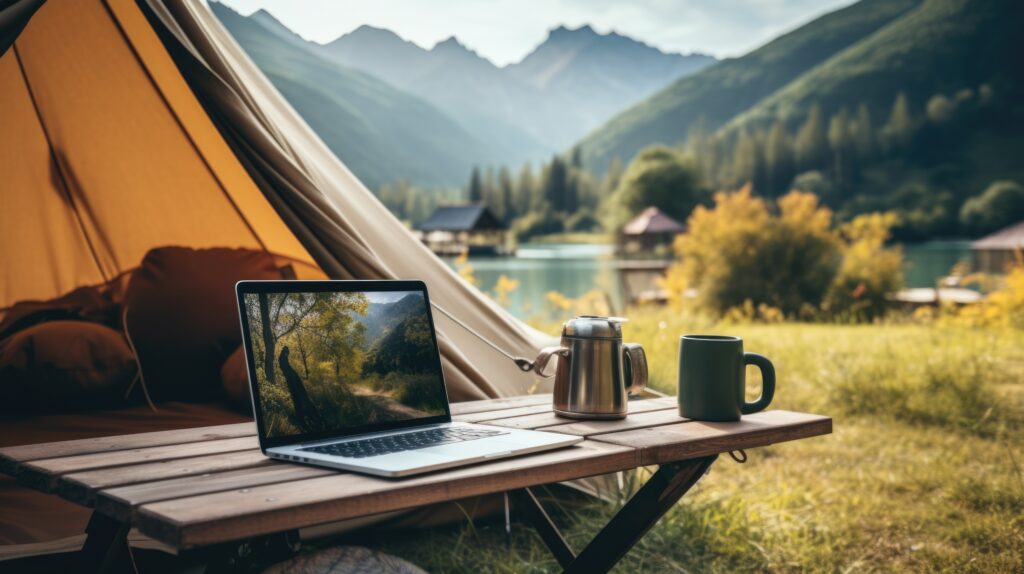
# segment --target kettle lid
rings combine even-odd
[[[562,336],[593,338],[622,338],[621,325],[629,319],[618,317],[609,317],[590,315],[580,315],[563,323]]]

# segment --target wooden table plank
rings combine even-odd
[[[472,413],[453,415],[453,421],[472,423],[480,423],[484,421],[501,419],[540,413],[551,412],[551,402],[546,402],[542,404],[497,410],[481,411]]]
[[[60,477],[57,490],[61,496],[73,502],[86,506],[92,506],[97,491],[104,489],[172,478],[194,476],[202,474],[268,466],[277,463],[263,455],[259,448],[234,452],[176,459],[98,469],[67,474]]]
[[[142,504],[231,490],[246,489],[270,484],[287,482],[332,475],[338,475],[341,471],[317,467],[285,463],[264,459],[271,463],[260,467],[183,477],[106,489],[97,496],[95,507],[97,511],[121,521],[128,522],[133,518],[135,508]]]
[[[588,437],[623,431],[685,422],[689,420],[679,416],[677,407],[673,406],[666,409],[656,410],[631,414],[625,419],[606,421],[590,420],[545,427],[544,431],[575,435]]]
[[[501,417],[502,410],[495,413],[499,417],[480,420],[479,423],[512,428],[527,429],[555,430],[558,426],[572,423],[577,420],[558,416],[549,409],[535,414],[529,414],[513,417]],[[629,415],[623,420],[627,420],[641,413],[659,410],[673,410],[677,409],[675,397],[663,397],[661,398],[638,400],[629,402]],[[588,421],[596,424],[609,423],[614,421],[595,421]]]
[[[256,435],[237,438],[158,446],[36,460],[21,465],[16,476],[19,482],[30,487],[49,492],[53,491],[62,475],[88,470],[111,467],[185,458],[197,456],[232,452],[259,448]]]
[[[682,460],[741,449],[750,448],[826,434],[832,431],[831,417],[780,410],[773,410],[743,416],[742,421],[722,423],[695,421],[599,435],[590,440],[640,448],[641,465],[651,465]]]
[[[638,464],[635,448],[585,441],[568,448],[397,480],[346,473],[306,480],[163,501],[141,506],[137,511],[139,529],[145,534],[178,548],[189,548],[349,518],[374,514],[518,488],[567,480],[633,468]]]
[[[552,400],[552,394],[538,394],[534,395],[524,395],[520,396],[495,399],[488,399],[451,403],[450,408],[452,415],[463,415],[472,413],[543,404],[551,404]]]
[[[244,423],[132,434],[7,447],[0,448],[0,472],[14,475],[10,465],[39,459],[117,451],[148,447],[199,442],[256,435],[255,423]]]

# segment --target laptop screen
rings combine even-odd
[[[258,413],[261,434],[269,446],[421,424],[439,416],[448,421],[449,411],[434,330],[425,290],[416,282],[245,282],[238,284],[250,377],[256,380],[254,400]]]

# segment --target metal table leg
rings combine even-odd
[[[608,572],[640,539],[707,471],[718,455],[708,457],[661,465],[659,469],[623,507],[595,537],[579,555],[575,555],[530,490],[522,489],[515,492],[517,506],[521,507],[567,574],[581,573],[585,574]]]

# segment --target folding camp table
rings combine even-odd
[[[572,421],[553,415],[550,394],[452,404],[455,420],[572,434],[586,439],[573,447],[401,479],[387,479],[269,460],[259,452],[254,424],[249,423],[0,448],[0,471],[13,475],[23,484],[94,509],[81,555],[83,570],[117,569],[126,563],[128,530],[132,527],[183,554],[234,551],[244,542],[291,534],[304,527],[494,493],[510,493],[516,510],[531,522],[566,572],[607,572],[706,472],[718,454],[831,433],[830,417],[776,410],[746,416],[738,423],[695,422],[679,417],[674,396],[631,401],[629,417],[614,421]],[[655,465],[660,467],[583,550],[575,554],[533,494],[531,487]]]

